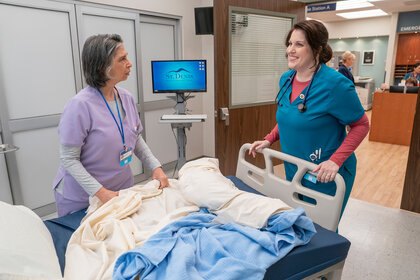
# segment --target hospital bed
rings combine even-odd
[[[264,279],[315,279],[320,276],[324,276],[329,280],[335,280],[340,279],[342,270],[350,245],[349,241],[335,232],[337,227],[345,190],[344,181],[340,175],[336,175],[337,190],[335,196],[329,196],[303,187],[300,182],[307,172],[314,169],[315,165],[310,163],[270,149],[264,149],[261,153],[264,157],[265,169],[259,168],[246,160],[245,155],[250,148],[250,144],[244,144],[240,150],[236,176],[227,176],[239,189],[272,197],[280,198],[292,207],[302,206],[310,218],[314,221],[317,232],[308,244],[294,248],[291,252],[268,268]],[[53,239],[56,252],[62,271],[65,265],[64,258],[67,245],[71,235],[79,226],[82,219],[85,215],[84,209],[63,217],[44,221]],[[294,164],[299,168],[291,182],[274,175],[273,161],[274,157]],[[299,194],[316,199],[316,205],[310,204],[301,200]]]
[[[304,208],[307,215],[314,221],[317,232],[307,245],[295,248],[286,256],[271,266],[267,271],[264,279],[286,279],[290,280],[301,279],[315,279],[322,276],[329,280],[341,279],[342,270],[350,247],[350,241],[336,233],[340,216],[345,190],[345,184],[343,179],[338,173],[335,179],[337,189],[334,196],[326,195],[302,186],[301,181],[308,171],[315,169],[316,165],[310,162],[267,148],[260,152],[264,157],[265,169],[259,168],[246,160],[245,156],[252,144],[244,144],[240,149],[237,166],[236,176],[227,176],[239,189],[272,197],[279,198],[289,205],[295,208],[300,206]],[[274,175],[273,159],[277,159],[294,164],[298,169],[291,182]],[[316,200],[316,204],[307,203],[301,199],[300,194]]]

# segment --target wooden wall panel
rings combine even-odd
[[[420,34],[416,33],[411,33],[407,34],[398,34],[398,41],[396,59],[396,65],[407,65],[414,64],[420,61]]]
[[[293,14],[297,15],[297,21],[303,20],[305,15],[305,4],[291,1],[277,0],[214,0],[214,39],[215,83],[215,110],[224,107],[228,107],[229,101],[229,31],[228,22],[229,6],[241,7],[279,12]],[[230,120],[240,121],[240,125],[235,127],[226,127],[222,121],[216,119],[215,126],[216,148],[216,156],[219,160],[220,168],[224,175],[235,174],[238,154],[240,146],[244,143],[254,141],[260,139],[273,128],[276,123],[275,117],[277,106],[273,105],[257,106],[244,116],[243,109],[230,110]],[[279,150],[278,143],[272,147]],[[259,160],[257,165],[262,166],[263,162]],[[273,93],[273,101],[276,93]]]
[[[413,130],[411,138],[411,143],[410,147],[406,173],[403,192],[401,204],[401,208],[406,210],[415,212],[420,213],[420,98],[418,98],[417,101],[416,111],[414,119]],[[418,94],[420,95],[420,89]]]
[[[369,137],[369,141],[374,141],[393,144],[410,146],[410,141],[412,133],[414,117],[416,108],[416,103],[418,98],[417,94],[387,93],[375,92],[373,101],[372,112],[371,127]]]

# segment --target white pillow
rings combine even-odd
[[[14,206],[0,201],[0,279],[62,279],[59,263],[56,254],[52,238],[48,230],[42,221],[35,213],[25,206]]]

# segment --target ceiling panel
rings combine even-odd
[[[420,0],[399,1],[397,0],[383,0],[381,1],[375,1],[370,3],[374,5],[371,7],[345,10],[343,11],[329,11],[321,12],[307,13],[307,17],[314,19],[320,20],[324,22],[330,22],[341,21],[348,20],[336,15],[336,13],[346,12],[361,11],[375,9],[381,9],[390,15],[393,13],[412,11],[420,10]],[[335,3],[337,2],[331,1],[321,1],[324,3]],[[298,2],[305,2],[307,1],[301,0]],[[318,0],[316,4],[320,4]]]

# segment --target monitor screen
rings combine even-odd
[[[418,93],[419,89],[419,87],[417,86],[407,86],[406,93]]]
[[[391,85],[389,91],[395,93],[418,93],[419,87],[417,86],[410,86],[406,87],[402,86],[395,86]]]
[[[171,61],[151,61],[152,71],[152,79],[153,93],[184,92],[206,92],[206,60],[173,60]]]

